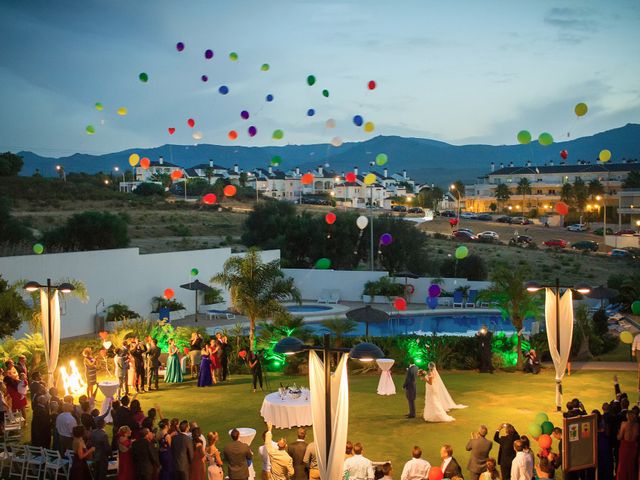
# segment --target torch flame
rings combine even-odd
[[[83,380],[81,375],[73,359],[68,363],[72,374],[69,374],[64,366],[60,367],[60,371],[62,378],[65,391],[65,395],[78,395],[86,389],[86,385]]]

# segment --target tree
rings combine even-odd
[[[499,206],[501,202],[504,208],[504,202],[507,202],[510,198],[510,191],[508,185],[503,183],[499,183],[496,188],[495,193],[496,201],[497,199]]]
[[[104,212],[87,211],[70,217],[64,226],[45,232],[42,242],[49,247],[57,247],[67,251],[79,250],[81,251],[120,248],[124,248],[130,244],[127,230],[127,221],[123,216]]]
[[[208,184],[211,184],[211,179],[212,179],[214,175],[214,171],[213,168],[209,167],[208,166],[205,170],[205,175]]]
[[[16,176],[21,170],[23,166],[23,161],[22,157],[9,152],[4,153],[0,154],[0,176]]]
[[[588,187],[588,193],[591,198],[594,198],[599,195],[604,195],[605,191],[605,190],[601,182],[597,179],[594,179],[589,182]]]
[[[578,211],[582,213],[586,205],[589,195],[587,186],[584,181],[580,178],[576,178],[573,185],[573,195],[576,207]]]
[[[65,299],[67,296],[76,298],[85,304],[89,299],[88,291],[84,283],[78,280],[70,278],[63,278],[53,282],[53,284],[59,285],[63,283],[69,283],[74,286],[74,289],[68,293],[59,292],[59,296],[61,301]],[[30,330],[34,333],[40,331],[42,323],[41,322],[41,305],[40,307],[41,296],[39,291],[30,292],[32,306],[29,310],[28,318]],[[23,290],[26,281],[21,281],[16,283],[16,287]]]
[[[532,191],[530,181],[526,178],[522,177],[518,183],[516,190],[517,194],[522,196],[522,211],[524,215],[525,209],[525,199],[526,195],[530,195]]]
[[[497,263],[490,277],[492,284],[490,288],[481,293],[481,298],[495,302],[504,315],[509,317],[517,333],[523,328],[523,322],[526,317],[532,316],[537,317],[541,310],[540,296],[529,293],[524,286],[525,281],[529,280],[532,271],[528,265],[524,265],[514,268],[510,265],[505,263]],[[517,368],[522,369],[523,363],[522,346],[522,336],[518,334],[517,351]]]
[[[223,267],[223,271],[211,278],[211,282],[222,285],[229,290],[233,307],[239,313],[248,317],[250,322],[249,344],[251,349],[254,350],[254,342],[256,321],[282,313],[286,310],[281,302],[292,299],[297,302],[301,302],[300,292],[295,285],[292,278],[285,278],[277,259],[268,263],[263,263],[257,249],[252,248],[243,256],[234,256],[227,259]]]
[[[242,235],[242,240],[244,244],[250,247],[255,246],[265,249],[280,248],[284,246],[287,231],[296,218],[296,210],[293,204],[286,202],[263,202],[255,205],[252,211],[248,216],[244,224],[244,231]]]
[[[392,274],[407,270],[419,275],[426,273],[430,266],[427,247],[427,238],[425,233],[417,228],[412,222],[408,222],[399,217],[388,215],[382,215],[374,220],[374,246],[378,252],[378,259],[383,268]],[[393,242],[387,247],[378,243],[381,236],[386,233],[390,234]],[[369,239],[371,224],[363,231],[363,239]],[[369,251],[369,241],[363,241],[361,247]]]
[[[495,202],[491,202],[489,206],[490,211],[494,213],[497,211],[498,207],[498,206]]]
[[[241,172],[239,176],[239,183],[240,187],[246,187],[248,176],[246,172]]]
[[[422,207],[429,208],[436,212],[439,210],[439,205],[442,200],[444,193],[442,189],[438,186],[422,188],[419,193],[416,197],[416,205]]]
[[[564,183],[562,186],[560,194],[560,200],[568,204],[572,204],[574,196],[573,195],[573,186],[569,183]]]
[[[631,189],[635,189],[640,188],[640,170],[634,170],[629,172],[629,173],[623,184],[623,188]]]
[[[31,311],[18,291],[19,284],[8,285],[10,284],[0,276],[0,339],[10,335],[20,328],[21,324],[25,321],[29,320]]]
[[[172,182],[171,176],[169,174],[165,173],[155,173],[155,174],[151,176],[150,180],[154,182],[159,182],[161,183],[163,187],[167,188],[171,186]]]
[[[31,241],[33,237],[30,230],[18,220],[11,215],[10,210],[10,202],[8,198],[4,197],[0,197],[0,243],[14,244]]]
[[[146,196],[161,195],[161,196],[165,194],[165,190],[163,186],[156,183],[148,182],[144,182],[139,184],[133,192],[135,194],[141,196]]]
[[[488,271],[485,260],[480,255],[472,254],[461,260],[449,258],[445,259],[441,264],[439,273],[445,277],[461,277],[473,281],[483,281],[487,279]]]
[[[455,190],[457,191],[460,196],[460,198],[464,197],[466,192],[464,183],[460,180],[456,180],[453,184],[455,186]]]

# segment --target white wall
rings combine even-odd
[[[90,299],[85,305],[75,298],[66,298],[66,314],[62,318],[62,338],[94,333],[94,317],[98,300],[103,298],[107,306],[116,303],[122,303],[147,318],[151,309],[151,297],[161,296],[166,288],[173,288],[176,299],[184,304],[189,314],[194,312],[194,293],[178,286],[191,281],[190,270],[196,267],[199,271],[198,279],[207,284],[210,278],[221,271],[224,263],[231,255],[231,248],[226,248],[141,255],[137,248],[111,250],[7,257],[0,257],[0,274],[10,283],[23,279],[45,283],[48,277],[55,283],[65,278],[71,278],[83,282],[87,288]],[[263,262],[280,258],[279,249],[261,252]]]

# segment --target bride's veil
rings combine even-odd
[[[431,362],[430,364],[430,368],[433,374],[433,383],[432,381],[433,388],[441,403],[445,410],[467,408],[467,406],[460,404],[456,404],[453,400],[439,374],[436,367],[435,363]]]

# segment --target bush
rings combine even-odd
[[[401,296],[404,294],[404,285],[392,282],[392,280],[388,277],[382,277],[377,281],[367,281],[364,286],[363,295],[392,297]]]
[[[165,191],[163,186],[155,183],[149,182],[144,182],[139,184],[133,192],[135,194],[139,196],[143,196],[147,197],[155,195],[161,196],[165,196]]]
[[[66,251],[79,251],[121,248],[128,247],[129,239],[127,231],[127,223],[121,216],[107,212],[88,211],[71,216],[64,226],[46,232],[42,241],[48,248],[57,247]]]
[[[213,286],[211,290],[205,291],[204,298],[204,304],[212,304],[221,303],[225,300],[222,295],[222,290],[214,287]]]
[[[174,311],[186,309],[183,304],[174,299],[169,300],[163,297],[156,296],[152,298],[151,305],[152,303],[152,313],[158,313],[160,309],[169,308],[170,311]]]
[[[488,269],[485,261],[480,255],[472,254],[461,260],[458,260],[451,258],[444,259],[440,267],[440,274],[444,277],[460,277],[475,281],[476,280],[486,280],[488,277]]]
[[[114,304],[107,307],[107,314],[105,320],[107,322],[123,321],[131,319],[140,318],[140,315],[134,311],[130,310],[128,306],[123,304],[117,303],[119,304]]]

